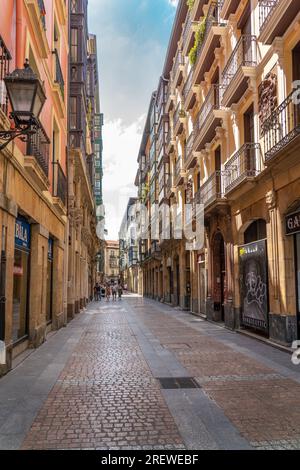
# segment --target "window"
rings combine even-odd
[[[9,61],[11,60],[11,56],[5,45],[4,41],[3,41],[1,35],[0,37],[0,107],[5,114],[7,114],[8,106],[8,99],[6,91],[6,88],[3,80],[5,76],[9,73]]]
[[[71,13],[75,14],[79,12],[79,7],[78,2],[79,4],[78,0],[71,0]]]
[[[78,31],[76,28],[72,28],[71,31],[71,61],[74,62],[78,62]]]
[[[244,234],[244,243],[246,244],[265,239],[267,238],[266,227],[266,221],[262,219],[257,219],[259,220],[254,221],[247,229]]]
[[[71,97],[70,100],[70,129],[73,130],[77,129],[77,98],[75,97]]]

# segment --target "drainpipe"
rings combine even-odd
[[[15,47],[16,53],[16,68],[23,68],[24,61],[23,52],[23,13],[24,15],[23,8],[23,0],[16,0],[16,49]]]

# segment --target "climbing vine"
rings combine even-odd
[[[195,39],[194,44],[189,53],[189,59],[192,66],[195,64],[197,56],[197,52],[198,48],[202,46],[205,36],[207,22],[207,18],[203,17],[202,21],[200,23],[195,35]]]

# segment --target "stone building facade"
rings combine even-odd
[[[298,273],[300,244],[298,223],[300,189],[299,170],[299,92],[295,91],[299,78],[300,22],[300,3],[292,0],[268,2],[261,0],[232,1],[196,0],[192,2],[180,0],[161,78],[155,94],[157,122],[156,135],[156,149],[158,188],[158,204],[165,201],[172,207],[176,202],[184,227],[190,222],[194,227],[197,205],[203,207],[205,242],[201,250],[186,250],[186,239],[162,240],[161,236],[148,242],[148,246],[156,246],[155,252],[146,252],[139,261],[144,273],[144,294],[201,315],[212,321],[223,322],[227,328],[245,330],[284,345],[289,345],[300,336],[300,287]],[[143,178],[138,178],[139,194],[142,193]],[[187,214],[186,204],[192,204],[192,215]],[[143,142],[147,140],[150,131],[146,126]],[[145,155],[143,151],[139,156],[139,167]],[[169,226],[173,227],[176,221],[171,217]]]

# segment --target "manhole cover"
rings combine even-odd
[[[171,378],[173,377],[169,378],[156,378],[159,382],[162,389],[188,389],[201,388],[200,386],[194,378],[185,377],[175,378]]]

